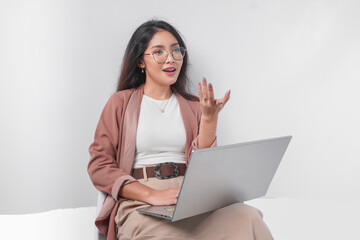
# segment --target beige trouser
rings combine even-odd
[[[117,227],[117,237],[121,240],[133,239],[138,240],[164,240],[171,239],[182,240],[195,239],[218,240],[224,239],[225,240],[272,240],[273,238],[270,231],[262,219],[263,215],[261,211],[248,205],[241,203],[236,203],[212,212],[206,213],[171,223],[169,220],[150,216],[138,213],[135,209],[149,205],[140,201],[128,200],[120,204],[115,220]],[[183,176],[164,180],[160,180],[156,178],[141,179],[138,181],[145,185],[158,190],[174,187],[180,187],[183,180]]]

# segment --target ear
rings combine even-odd
[[[143,69],[144,67],[145,69],[145,63],[140,59],[138,59],[137,62],[137,66]]]

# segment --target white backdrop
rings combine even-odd
[[[109,96],[114,92],[125,47],[133,31],[143,22],[155,17],[168,21],[180,30],[185,39],[190,57],[190,76],[195,85],[204,75],[213,83],[217,98],[231,88],[231,99],[221,114],[218,130],[219,145],[293,134],[293,139],[275,177],[267,197],[282,197],[360,200],[360,170],[359,137],[360,67],[360,2],[356,0],[338,0],[334,1],[304,0],[185,1],[173,2],[161,0],[153,1],[108,1],[84,0],[20,1],[0,0],[0,100],[1,114],[0,137],[1,154],[0,169],[0,214],[15,214],[36,212],[59,208],[94,206],[96,201],[96,193],[87,174],[88,152],[101,111]]]

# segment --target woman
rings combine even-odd
[[[88,147],[91,157],[88,167],[88,172],[95,187],[99,190],[108,194],[96,222],[99,232],[107,235],[107,240],[124,239],[272,239],[270,231],[262,220],[262,212],[245,204],[239,203],[208,213],[175,222],[144,215],[137,212],[136,208],[148,205],[168,205],[176,203],[191,150],[216,146],[216,131],[218,114],[230,98],[230,91],[226,92],[223,98],[215,99],[212,85],[204,79],[198,86],[199,99],[188,92],[186,72],[188,59],[184,42],[176,29],[166,22],[152,20],[141,25],[133,34],[126,49],[117,90],[109,99],[102,112],[95,134],[94,142]],[[174,163],[161,165],[161,173],[166,179],[157,178],[153,168],[164,161]],[[173,164],[177,165],[180,170],[179,176],[173,177]]]

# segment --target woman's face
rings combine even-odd
[[[168,56],[164,63],[159,63],[154,60],[153,55],[144,55],[144,61],[139,64],[139,67],[145,68],[146,76],[146,82],[160,86],[170,86],[176,82],[180,72],[183,63],[183,59],[179,60],[175,60],[172,55],[172,50],[180,47],[178,42],[174,36],[169,32],[164,30],[160,30],[156,33],[155,33],[149,43],[147,48],[144,53],[147,54],[159,54],[164,49],[168,52]]]

